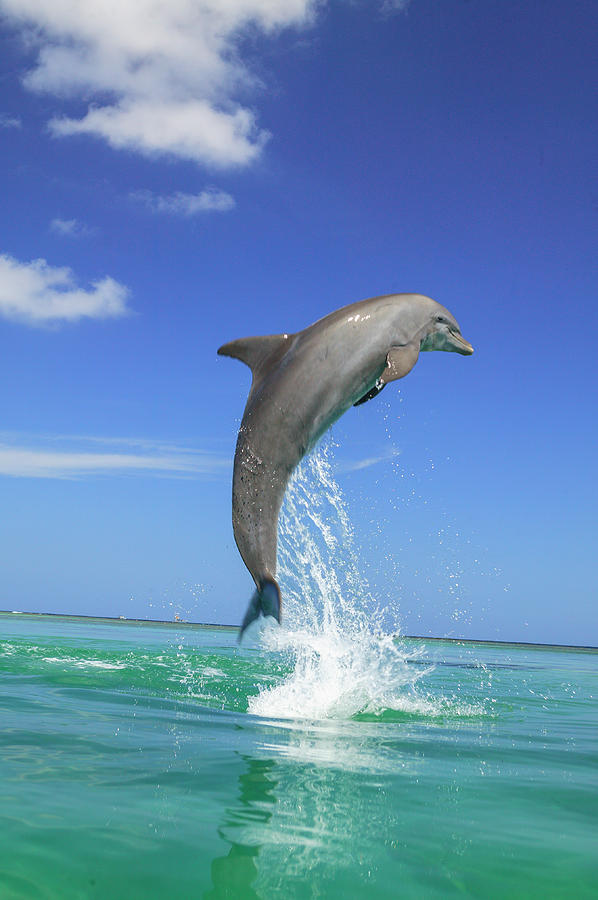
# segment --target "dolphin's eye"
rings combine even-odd
[[[445,317],[441,315],[437,315],[436,318],[436,322],[441,323],[445,323],[448,321]]]

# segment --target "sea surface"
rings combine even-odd
[[[284,623],[262,622],[239,645],[235,629],[0,613],[0,900],[172,900],[350,898],[598,898],[598,650],[410,639],[389,625],[393,605],[373,597],[360,573],[350,520],[325,451],[319,451],[299,470],[288,492],[279,529],[279,567],[284,599]]]
[[[239,647],[233,630],[5,614],[0,616],[0,893],[2,900],[97,898],[131,900],[155,898],[424,898],[431,897],[588,898],[598,896],[598,653],[564,649],[398,639],[393,642],[404,664],[403,683],[369,708],[347,674],[332,710],[316,695],[306,718],[284,704],[301,688],[295,683],[297,659],[259,646]]]

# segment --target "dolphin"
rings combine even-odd
[[[281,594],[276,578],[278,516],[287,485],[294,468],[324,433],[346,411],[375,397],[387,384],[408,374],[417,362],[420,351],[443,350],[468,355],[473,353],[473,346],[463,338],[455,317],[435,300],[419,294],[402,293],[384,295],[356,302],[330,313],[298,333],[241,338],[219,347],[218,354],[241,360],[251,368],[253,379],[239,431],[234,460],[232,503],[233,532],[239,552],[256,585],[241,626],[240,639],[248,626],[261,615],[281,619]]]

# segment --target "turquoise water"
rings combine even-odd
[[[289,487],[279,527],[279,572],[283,593],[283,627],[266,621],[238,647],[235,630],[0,613],[0,900],[166,900],[272,898],[598,898],[598,651],[399,639],[400,614],[386,597],[379,605],[361,574],[350,519],[325,446],[305,460]]]
[[[249,898],[596,897],[598,893],[598,653],[504,645],[398,640],[384,693],[340,678],[327,707],[319,695],[331,687],[311,681],[298,656],[257,644],[239,648],[232,630],[104,622],[7,614],[0,617],[0,898],[13,898]],[[285,706],[301,685],[309,718],[285,717]]]

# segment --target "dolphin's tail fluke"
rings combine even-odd
[[[280,623],[281,599],[280,590],[276,580],[270,578],[266,578],[262,580],[259,588],[255,591],[249,603],[239,634],[239,642],[245,631],[249,625],[261,615],[274,617]]]

